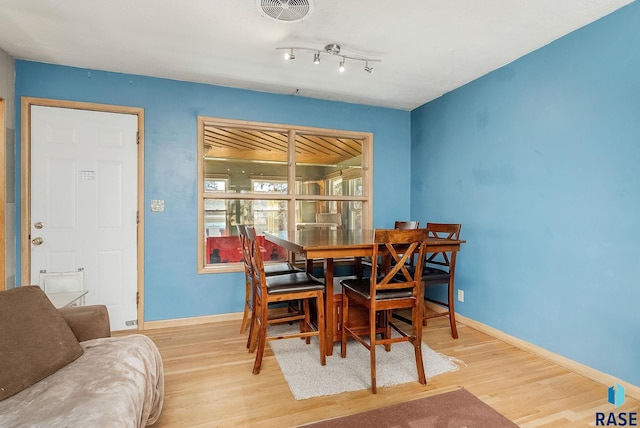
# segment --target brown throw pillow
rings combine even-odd
[[[41,289],[36,286],[26,286],[0,292],[0,401],[13,395],[44,378],[78,358],[84,351],[69,326]]]

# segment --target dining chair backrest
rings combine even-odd
[[[371,284],[371,298],[375,301],[375,294],[384,290],[405,289],[413,288],[413,296],[421,289],[420,285],[422,273],[422,264],[418,263],[415,269],[407,269],[409,260],[417,253],[419,260],[423,260],[427,235],[426,229],[375,229],[374,234],[374,242],[378,245],[374,245],[372,258],[377,259],[378,255],[389,258],[390,263],[385,263],[388,267],[386,272],[378,272],[382,269],[376,264],[372,264]]]
[[[252,297],[253,289],[252,291],[251,264],[251,251],[250,244],[247,238],[246,229],[246,225],[242,224],[238,224],[237,227],[240,243],[245,275],[245,302],[242,322],[241,323],[240,332],[244,333],[248,325],[251,309],[252,311]]]
[[[394,229],[418,229],[419,227],[419,221],[395,221],[394,225]]]
[[[251,280],[256,286],[256,291],[260,294],[261,284],[263,287],[266,283],[265,279],[266,277],[264,267],[264,261],[262,257],[261,248],[260,244],[256,236],[255,228],[252,226],[247,226],[245,227],[249,250]]]
[[[461,224],[430,223],[427,223],[426,229],[429,237],[459,240],[461,228]],[[451,268],[451,258],[447,252],[436,252],[428,254],[425,260],[426,264],[437,265]]]
[[[240,240],[244,266],[248,273],[251,268],[251,253],[250,244],[247,237],[247,230],[246,232],[247,225],[243,224],[237,224],[238,235]]]
[[[395,221],[394,225],[394,229],[402,230],[413,229],[418,229],[419,227],[419,221]],[[414,266],[414,257],[410,257],[407,263],[410,266]]]
[[[257,238],[257,235],[254,226],[245,226],[245,231],[247,243],[247,250],[246,254],[249,260],[250,265],[249,269],[253,275],[251,276],[257,281],[256,284],[264,283],[264,277],[268,277],[301,272],[303,271],[285,263],[265,264],[263,254],[264,249],[261,244],[261,240]]]
[[[316,222],[319,223],[331,223],[336,225],[334,226],[341,226],[342,224],[342,218],[340,213],[316,213]]]
[[[394,225],[394,229],[398,230],[417,229],[419,228],[419,221],[395,221]],[[365,257],[360,260],[361,265],[370,269],[372,257]],[[414,257],[410,257],[407,263],[412,267],[414,263]],[[362,276],[362,274],[358,274],[358,276]]]

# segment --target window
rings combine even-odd
[[[198,220],[199,272],[240,270],[242,257],[236,228],[236,224],[253,224],[261,240],[262,233],[320,227],[329,228],[371,229],[372,137],[370,133],[301,127],[198,117],[198,172],[199,216]],[[265,260],[281,261],[288,259],[288,254],[281,248],[263,240]]]
[[[207,192],[226,192],[228,185],[228,178],[217,178],[214,176],[206,176],[204,183],[204,190]]]

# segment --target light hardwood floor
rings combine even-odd
[[[595,426],[595,412],[640,412],[640,402],[629,397],[623,405],[616,408],[607,402],[607,387],[458,322],[459,340],[451,339],[447,318],[432,319],[424,330],[423,340],[434,350],[459,359],[467,363],[459,371],[445,374],[429,379],[426,387],[415,382],[387,388],[378,388],[378,395],[373,395],[367,390],[297,401],[292,396],[273,354],[267,346],[261,374],[252,375],[253,356],[245,348],[246,336],[239,333],[240,321],[228,321],[190,326],[143,331],[158,345],[164,361],[166,394],[162,415],[154,427],[291,427],[310,422],[355,413],[464,387],[483,401],[522,427],[576,427]],[[328,358],[341,358],[336,355]]]

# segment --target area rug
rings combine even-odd
[[[317,337],[312,337],[311,344],[307,345],[304,340],[298,339],[277,340],[269,342],[292,393],[295,399],[300,400],[314,397],[370,388],[370,362],[369,352],[364,346],[352,340],[348,341],[346,358],[340,358],[340,342],[334,345],[333,356],[327,357],[325,366],[320,365],[318,342]],[[378,347],[376,354],[377,388],[418,381],[413,346],[408,342],[394,343],[390,352],[386,352],[382,346]],[[464,363],[459,360],[436,352],[423,343],[422,345],[423,361],[427,378],[431,378],[440,374],[458,370]],[[287,325],[269,326],[269,335],[281,334],[292,327]]]
[[[450,427],[483,428],[516,428],[518,426],[463,388],[458,390],[385,407],[353,415],[325,420],[320,422],[304,425],[305,428],[329,428],[374,427],[378,428],[393,427],[429,428]]]

